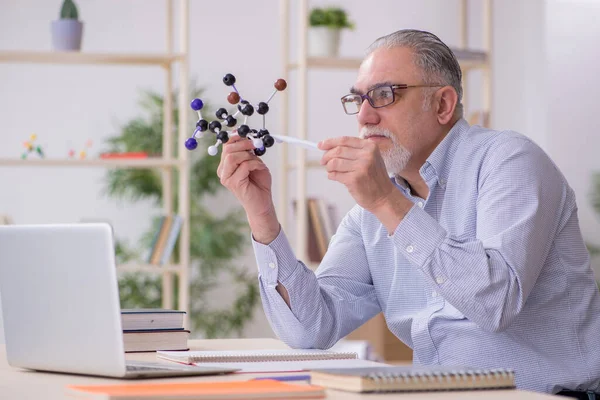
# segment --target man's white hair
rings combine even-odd
[[[462,100],[463,94],[461,82],[462,78],[462,74],[460,66],[454,54],[448,46],[444,43],[435,35],[429,32],[410,29],[406,29],[397,31],[388,35],[379,38],[370,45],[367,50],[367,56],[377,49],[382,48],[407,47],[413,51],[415,65],[422,71],[423,84],[439,84],[451,86],[455,89],[458,99],[455,111],[455,116],[459,117],[463,117],[463,109]],[[424,106],[428,106],[430,97],[435,90],[426,91]]]

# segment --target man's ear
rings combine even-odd
[[[434,97],[434,101],[437,118],[440,125],[445,125],[449,123],[452,119],[458,102],[458,97],[456,92],[453,87],[449,86],[444,86],[435,93]]]

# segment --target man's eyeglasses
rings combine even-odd
[[[416,85],[399,84],[395,85],[384,85],[371,89],[365,95],[357,94],[349,94],[341,98],[341,100],[345,113],[349,115],[357,114],[360,110],[361,106],[365,99],[367,99],[372,108],[381,108],[389,105],[395,102],[396,90],[420,87],[443,87],[440,85]]]

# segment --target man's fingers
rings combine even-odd
[[[351,176],[351,173],[347,172],[331,171],[333,172],[328,172],[328,179],[334,181],[336,181],[344,185],[346,185],[348,181]]]
[[[218,175],[222,182],[228,179],[235,171],[239,166],[242,163],[249,160],[256,160],[262,164],[262,160],[258,160],[258,157],[252,153],[247,151],[241,151],[233,153],[227,154],[223,154],[221,160],[222,167],[219,175]]]
[[[239,137],[240,136],[236,135],[227,140],[229,141],[223,145],[222,155],[242,151],[246,151],[254,149],[254,146],[251,140]]]
[[[236,135],[231,137],[227,143],[223,145],[223,150],[221,155],[221,159],[217,169],[217,176],[221,178],[223,173],[223,169],[225,166],[225,160],[229,154],[232,154],[240,152],[245,153],[250,153],[250,150],[254,150],[254,147],[251,140],[247,140]]]
[[[257,170],[263,170],[268,168],[261,160],[257,159],[251,159],[241,162],[237,167],[230,176],[226,179],[220,179],[224,186],[228,186],[230,182],[239,182],[247,178],[250,172]]]
[[[325,152],[320,161],[321,165],[326,165],[331,160],[337,158],[351,160],[357,159],[363,157],[360,150],[355,148],[343,146],[337,146]]]
[[[328,161],[326,165],[326,169],[328,173],[333,172],[348,172],[355,171],[357,166],[357,161],[345,159],[335,158]]]
[[[359,149],[364,146],[365,140],[357,137],[345,136],[339,137],[326,139],[318,143],[319,149],[326,151],[338,146],[343,146],[355,148]]]

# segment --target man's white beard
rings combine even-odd
[[[360,138],[364,138],[371,135],[379,135],[384,136],[390,139],[393,145],[387,150],[381,152],[388,174],[396,176],[406,167],[412,156],[412,154],[408,150],[398,143],[396,138],[389,130],[376,127],[372,127],[364,126],[360,132]]]

